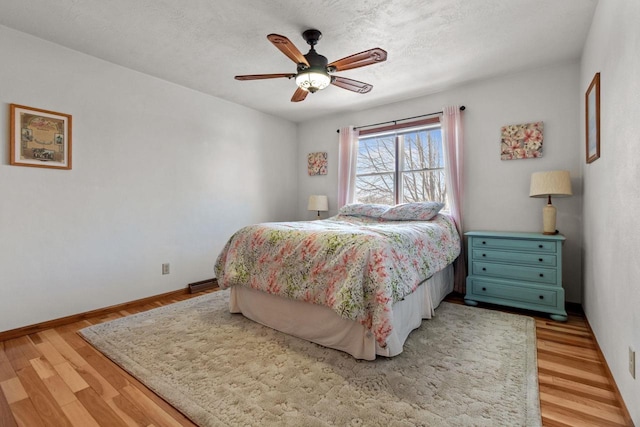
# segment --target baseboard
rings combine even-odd
[[[61,326],[83,320],[88,318],[102,316],[106,315],[129,308],[155,301],[162,298],[168,298],[189,293],[189,288],[187,287],[173,291],[136,300],[69,316],[6,331],[0,333],[0,341],[4,341],[39,332],[44,330]]]
[[[595,344],[596,350],[605,370],[608,377],[609,377],[614,388],[614,393],[616,394],[617,398],[621,405],[621,409],[627,425],[632,426],[634,425],[633,421],[628,410],[620,392],[613,376],[609,368],[608,364],[600,347],[596,337],[589,323],[588,319],[585,314],[584,319],[588,329],[593,337],[593,340]]]
[[[211,279],[209,279],[197,282],[192,283],[188,285],[189,291],[191,294],[208,290],[214,289],[218,287],[217,281],[216,277]]]

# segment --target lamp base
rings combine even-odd
[[[548,232],[544,231],[543,234],[546,235],[555,235],[560,233],[558,232],[560,231],[556,230],[553,232]]]
[[[556,208],[550,203],[543,207],[543,234],[550,235],[557,234],[556,225]]]

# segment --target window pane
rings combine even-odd
[[[393,172],[395,168],[395,139],[394,135],[389,135],[379,137],[363,138],[359,140],[357,166],[357,175],[364,174],[386,172]]]
[[[433,129],[409,132],[401,135],[404,137],[404,155],[403,170],[407,171],[412,170],[418,170],[440,168],[444,168],[444,161],[442,145],[441,132],[439,128]]]
[[[402,174],[403,182],[403,198],[402,202],[406,203],[411,202],[434,201],[446,203],[446,184],[444,170],[429,170],[431,171],[406,172]]]
[[[359,139],[356,178],[356,188],[355,201],[363,203],[379,203],[390,204],[421,201],[439,201],[445,203],[445,211],[447,201],[444,171],[444,156],[440,126],[430,124],[426,126],[400,129],[395,133],[384,133],[364,135]],[[381,132],[389,132],[389,129],[381,129]]]
[[[357,176],[355,184],[355,202],[364,203],[376,203],[394,205],[394,182],[393,173],[388,173],[386,174],[363,176]]]

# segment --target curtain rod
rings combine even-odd
[[[425,117],[442,114],[444,112],[442,111],[437,111],[439,112],[434,112],[432,113],[415,116],[406,118],[393,120],[389,121],[366,125],[355,127],[353,128],[355,129],[359,129],[367,127],[376,126],[384,124],[392,123],[395,124],[400,121],[404,121],[418,118]],[[465,106],[461,106],[459,110],[463,111],[467,108]],[[341,132],[338,128],[337,133]]]

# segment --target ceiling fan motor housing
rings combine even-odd
[[[317,53],[313,47],[308,53],[304,55],[310,67],[308,67],[304,64],[300,63],[297,68],[298,72],[303,71],[309,69],[327,72],[328,61],[326,57]]]

